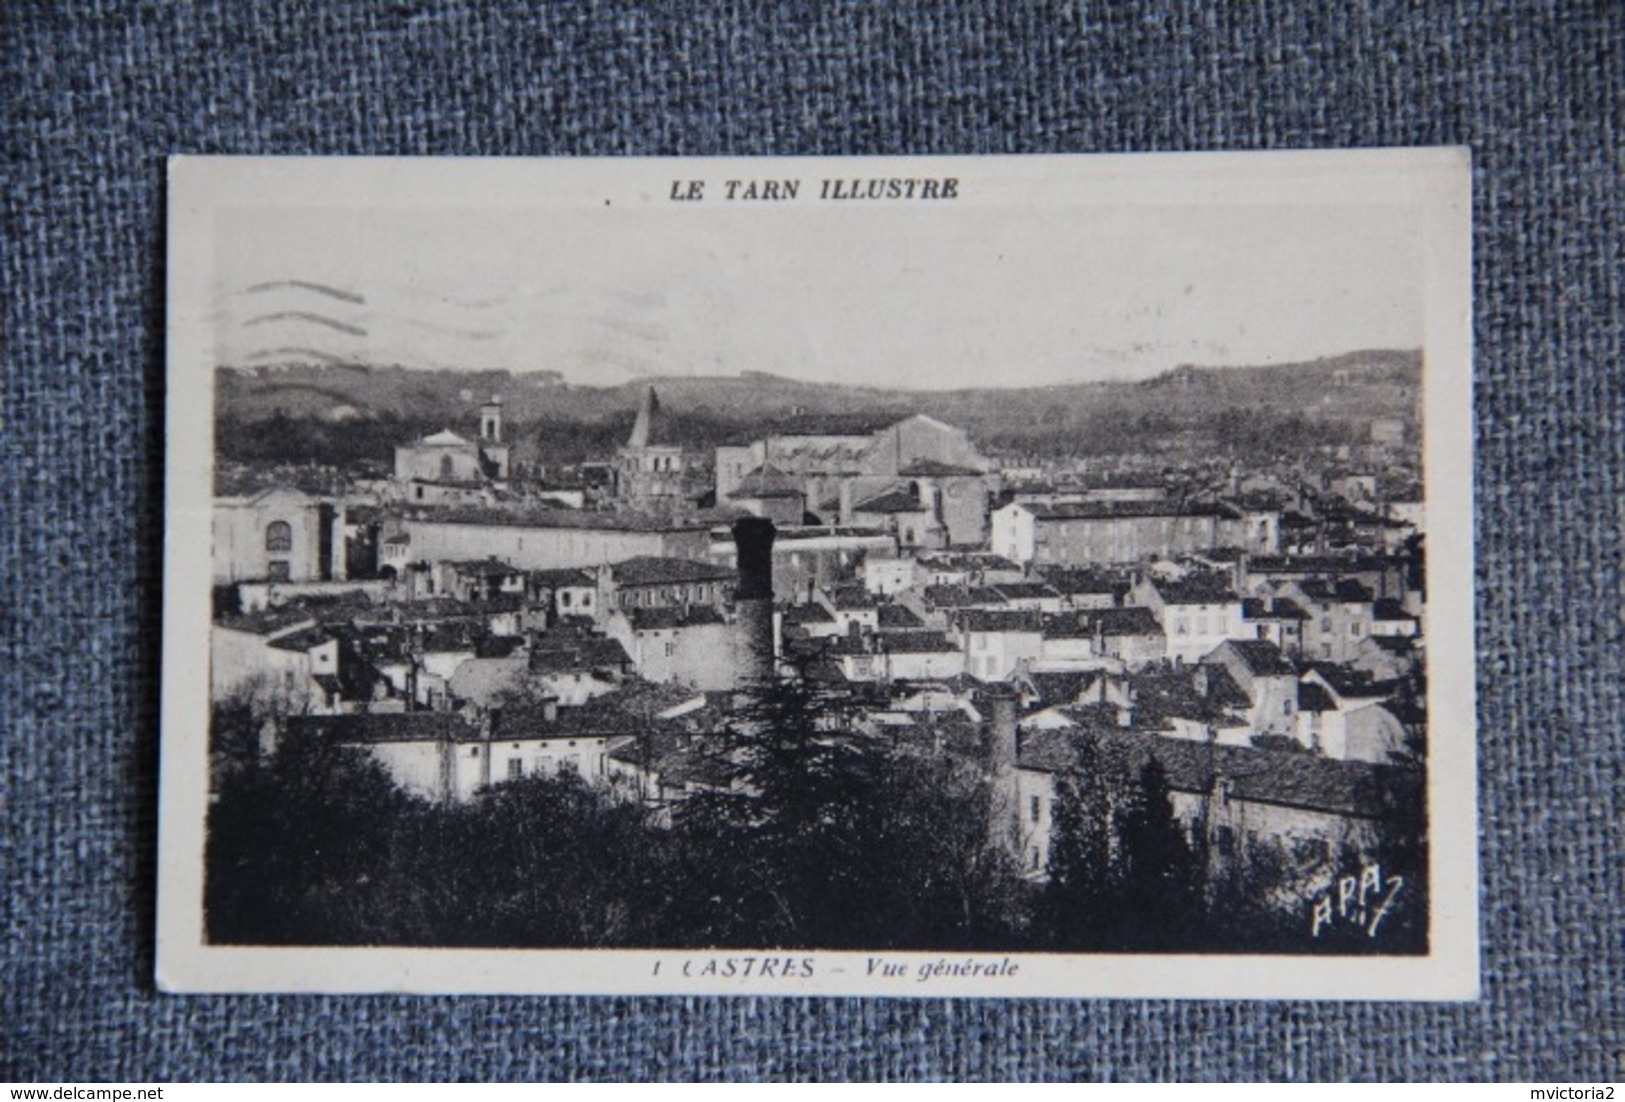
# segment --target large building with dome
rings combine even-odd
[[[504,489],[510,476],[510,445],[503,440],[502,407],[500,396],[494,396],[480,407],[479,438],[470,440],[448,428],[395,448],[395,480],[403,499],[412,504],[462,504],[489,501],[493,490]]]

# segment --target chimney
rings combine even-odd
[[[766,518],[750,516],[738,519],[732,526],[738,573],[736,596],[736,681],[740,686],[763,685],[772,681],[776,670],[773,635],[772,549],[776,533],[774,523]]]
[[[984,698],[990,711],[989,752],[989,763],[995,772],[1013,769],[1016,763],[1019,746],[1017,727],[1017,694],[1011,686],[1001,683],[993,683],[984,688]]]

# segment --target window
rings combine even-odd
[[[1235,833],[1231,827],[1221,825],[1216,830],[1216,840],[1218,852],[1223,856],[1232,856],[1235,852]]]
[[[563,607],[567,608],[571,607],[572,601],[572,593],[567,590],[561,593],[560,596],[561,603]]]
[[[273,560],[268,565],[268,578],[272,581],[289,581],[291,576],[290,563],[285,560]]]
[[[449,455],[443,455],[440,461],[440,475],[442,480],[452,480],[454,473],[453,458]]]
[[[478,757],[481,749],[476,745],[470,747],[470,757]]]
[[[1038,823],[1041,819],[1041,814],[1042,804],[1041,797],[1035,795],[1030,798],[1030,818],[1033,823]]]
[[[268,552],[287,552],[292,550],[292,527],[287,521],[275,521],[266,526],[265,547]]]
[[[510,758],[507,763],[507,772],[509,780],[516,780],[521,778],[523,774],[523,764],[520,758]]]

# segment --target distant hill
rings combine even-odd
[[[240,431],[275,418],[281,432],[296,435],[299,424],[345,421],[349,432],[388,459],[381,437],[448,427],[472,432],[480,402],[500,393],[513,437],[533,446],[540,461],[554,463],[606,456],[629,430],[640,395],[652,382],[681,437],[696,449],[749,440],[787,420],[836,415],[901,416],[919,412],[962,427],[984,448],[1040,454],[1106,454],[1135,450],[1150,436],[1182,436],[1223,449],[1245,446],[1250,438],[1364,439],[1374,418],[1402,420],[1414,440],[1421,394],[1421,356],[1418,350],[1363,350],[1303,363],[1242,367],[1182,365],[1143,382],[1096,382],[1047,387],[945,391],[875,389],[801,381],[755,372],[739,377],[673,377],[596,387],[562,384],[556,373],[456,372],[383,367],[298,365],[217,371],[217,417]],[[233,448],[231,436],[221,433],[222,454]]]

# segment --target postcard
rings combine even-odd
[[[166,534],[157,982],[165,991],[1470,999],[1478,993],[1471,453],[1470,166],[1462,149],[1107,156],[544,160],[175,158],[169,168]]]

